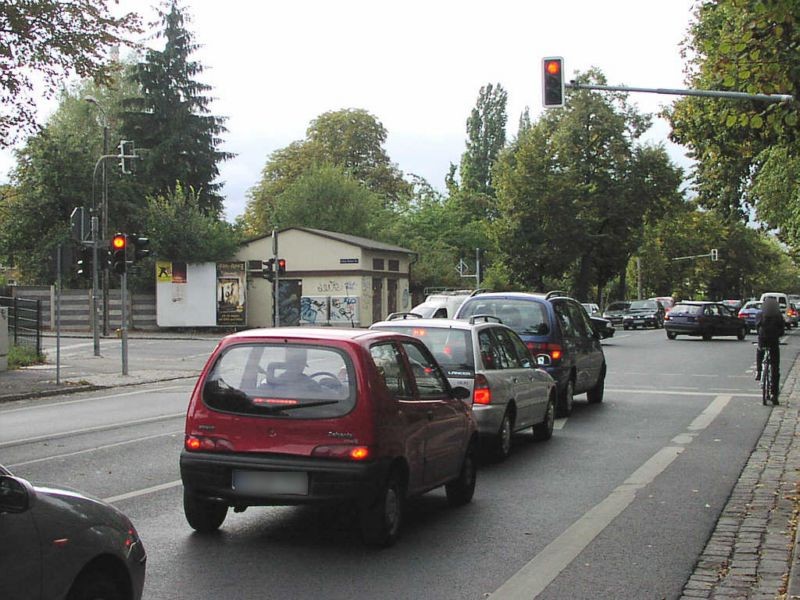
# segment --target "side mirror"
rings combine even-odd
[[[546,354],[537,354],[536,357],[536,362],[539,367],[551,366],[552,362],[550,355]]]
[[[0,476],[0,513],[9,513],[13,514],[26,512],[32,505],[36,495],[32,485],[24,479],[8,476]]]
[[[457,386],[452,389],[453,393],[453,397],[459,400],[466,400],[470,398],[471,394],[470,390],[462,386]]]

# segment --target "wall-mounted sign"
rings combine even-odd
[[[356,258],[340,258],[340,261],[339,259],[340,264],[358,264],[360,259]]]

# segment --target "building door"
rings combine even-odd
[[[372,323],[383,320],[383,305],[382,301],[383,283],[383,279],[375,276],[372,280]]]
[[[397,312],[397,297],[398,281],[395,279],[387,279],[387,311],[389,314]]]

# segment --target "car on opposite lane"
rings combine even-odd
[[[745,303],[738,313],[738,318],[744,320],[748,329],[748,333],[754,331],[756,327],[756,318],[761,313],[763,302],[759,300],[752,300]]]
[[[0,465],[0,573],[0,596],[8,600],[47,599],[90,600],[140,600],[144,586],[146,563],[146,552],[137,532],[129,518],[112,505],[72,489],[46,484],[32,484]]]
[[[740,340],[744,340],[747,333],[747,325],[745,321],[729,311],[726,306],[718,302],[696,301],[684,301],[675,305],[668,316],[664,326],[668,340],[674,340],[679,335],[699,336],[706,340],[710,340],[716,336],[735,336]]]
[[[493,317],[475,316],[468,320],[434,319],[408,319],[403,316],[374,324],[369,328],[400,332],[419,339],[431,350],[453,386],[465,387],[471,391],[470,404],[476,419],[479,433],[496,457],[502,460],[510,455],[512,448],[512,437],[515,432],[531,430],[535,439],[548,440],[552,437],[556,404],[555,382],[547,372],[538,367],[528,348],[516,333]],[[543,363],[550,360],[549,355],[539,356]]]
[[[368,544],[384,546],[394,543],[400,534],[406,499],[444,485],[449,503],[456,506],[470,502],[475,488],[477,436],[475,420],[465,401],[470,391],[452,386],[426,346],[416,338],[389,331],[299,327],[248,330],[224,337],[212,353],[192,393],[186,418],[184,447],[179,461],[184,491],[184,513],[190,526],[204,534],[220,528],[231,506],[238,512],[248,507],[305,504],[349,504],[357,507],[361,534]]]
[[[626,301],[617,301],[609,304],[603,312],[602,317],[610,321],[615,326],[622,325],[624,316],[630,306],[630,302]]]
[[[632,301],[627,311],[623,317],[623,326],[624,330],[650,327],[655,328],[659,328],[663,326],[666,312],[660,301],[649,299],[651,300],[638,300]]]

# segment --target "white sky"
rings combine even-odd
[[[405,0],[399,3],[377,0],[182,0],[192,19],[188,27],[202,47],[193,57],[207,69],[199,79],[213,87],[212,114],[228,118],[224,149],[238,156],[220,166],[227,218],[231,220],[244,211],[247,190],[255,185],[270,153],[302,138],[310,121],[324,112],[346,108],[366,109],[389,131],[385,150],[403,172],[420,175],[442,192],[450,162],[458,164],[465,147],[466,120],[482,85],[500,83],[508,93],[508,135],[516,135],[519,116],[527,104],[534,119],[541,111],[541,58],[548,55],[564,56],[567,76],[595,65],[605,73],[610,84],[654,88],[683,88],[684,82],[680,45],[688,30],[694,0]],[[654,112],[676,97],[638,93],[630,97],[643,111]],[[657,120],[646,139],[665,142],[669,129],[665,122]],[[122,9],[140,11],[152,4],[138,0],[120,0]],[[680,147],[666,144],[674,161],[685,167],[689,164]],[[7,171],[12,162],[7,152],[0,156],[0,171]],[[153,20],[149,8],[144,20]]]

